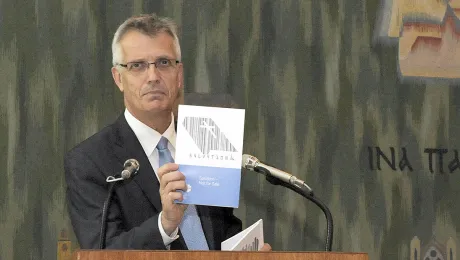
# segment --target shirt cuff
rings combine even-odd
[[[168,250],[170,249],[170,244],[178,238],[179,238],[178,232],[178,228],[177,228],[172,232],[171,236],[168,236],[164,230],[163,225],[162,227],[161,220],[162,212],[160,212],[158,219],[158,227],[163,240],[164,245],[165,245]]]

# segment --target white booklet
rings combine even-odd
[[[230,238],[226,240],[221,243],[221,251],[258,251],[262,248],[264,244],[263,227],[263,220],[261,219],[255,223],[241,232]]]
[[[218,206],[237,208],[239,204],[241,175],[241,167],[243,144],[245,110],[241,109],[180,105],[178,114],[175,163],[179,164],[179,171],[186,176],[187,191],[182,193],[184,199],[181,203],[188,204]]]

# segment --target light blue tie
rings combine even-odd
[[[202,228],[200,219],[197,213],[195,205],[188,205],[181,223],[179,227],[189,250],[209,250],[204,233]],[[163,164],[175,162],[167,146],[168,144],[168,140],[162,136],[157,146],[159,154],[159,164],[160,168]]]

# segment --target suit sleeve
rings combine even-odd
[[[102,171],[86,153],[76,150],[72,150],[65,158],[64,164],[67,187],[67,192],[68,208],[72,225],[81,248],[84,249],[97,249],[99,246],[99,242],[103,205],[108,195],[108,184],[105,180],[105,176]],[[115,249],[151,249],[166,250],[163,240],[158,227],[158,214],[156,214],[142,223],[141,225],[128,230],[123,223],[123,213],[115,195],[113,195],[108,214],[106,236],[106,248]]]

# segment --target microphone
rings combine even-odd
[[[314,195],[312,189],[303,181],[290,174],[270,166],[266,165],[262,163],[255,157],[251,155],[243,154],[242,159],[242,167],[249,170],[264,174],[267,180],[272,184],[276,185],[280,185],[288,188],[301,195],[315,204],[322,210],[326,218],[326,235],[325,251],[331,251],[332,247],[333,233],[333,218],[331,213],[328,207],[318,198]]]
[[[128,179],[135,176],[137,173],[139,169],[139,164],[137,160],[135,159],[128,159],[124,164],[124,169],[121,173],[121,177],[117,178],[110,176],[107,177],[106,182],[114,182],[122,180]]]
[[[243,154],[242,159],[242,168],[264,174],[267,174],[284,182],[295,186],[302,189],[310,195],[313,195],[313,191],[305,182],[290,174],[281,170],[275,168],[271,166],[264,164],[258,159],[254,156],[246,154]]]
[[[106,224],[107,219],[109,206],[110,206],[114,187],[117,181],[129,179],[133,177],[138,173],[139,167],[139,162],[135,159],[129,159],[125,161],[120,177],[116,178],[112,176],[107,177],[106,182],[110,183],[107,197],[103,205],[102,212],[102,216],[100,232],[99,241],[99,249],[105,249],[105,243],[107,223]]]
[[[124,169],[121,173],[122,178],[124,179],[128,179],[135,176],[137,173],[139,169],[139,164],[137,160],[133,159],[128,159],[124,164]]]

